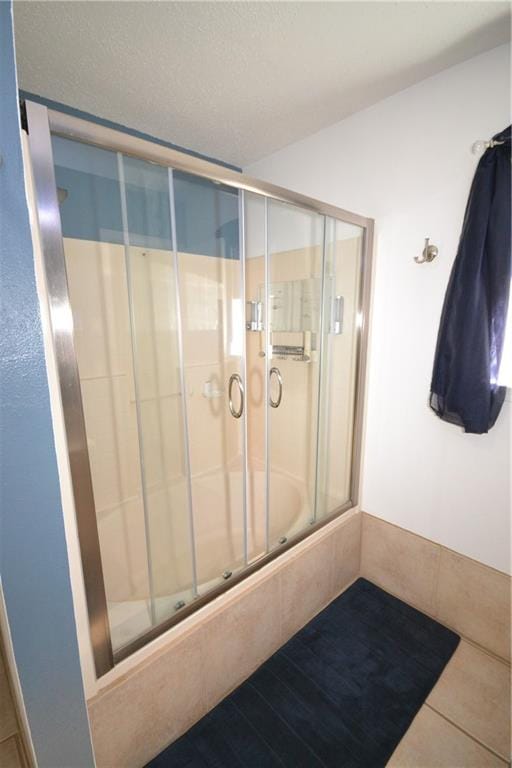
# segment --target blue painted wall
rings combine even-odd
[[[118,174],[117,155],[113,152],[54,136],[53,147],[57,186],[67,193],[60,207],[63,234],[67,237],[123,244],[120,189]],[[236,190],[181,172],[174,172],[174,185],[178,251],[234,259],[239,258],[238,198]],[[127,202],[130,244],[145,247],[171,249],[169,194],[167,170],[162,167],[135,158],[125,157],[123,161]]]
[[[0,0],[0,150],[3,160],[0,170],[0,341],[0,432],[1,436],[0,473],[0,570],[17,665],[39,768],[84,768],[94,765],[81,677],[51,418],[31,241],[24,186],[17,111],[17,94],[10,1]]]
[[[122,131],[136,137],[146,139],[154,143],[180,151],[195,157],[203,159],[236,171],[241,172],[241,168],[235,165],[203,154],[148,134],[136,129],[102,118],[98,116],[37,94],[20,89],[19,94],[21,99],[28,99],[44,105],[49,108],[99,124],[113,129]]]

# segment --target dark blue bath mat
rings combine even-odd
[[[301,630],[239,687],[177,741],[150,762],[148,768],[377,768],[385,765],[457,647],[460,638],[451,631],[361,578]]]

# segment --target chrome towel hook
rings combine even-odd
[[[482,155],[487,149],[497,147],[506,143],[503,141],[496,141],[493,139],[487,141],[483,140],[478,140],[473,143],[471,147],[471,150],[474,155]]]
[[[438,254],[438,247],[434,245],[429,244],[429,238],[425,238],[425,245],[421,257],[417,256],[413,259],[417,262],[415,263],[421,264],[427,262],[431,262]]]

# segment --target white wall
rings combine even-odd
[[[510,571],[510,483],[511,403],[507,401],[496,425],[487,436],[468,435],[437,418],[427,405],[434,350],[444,294],[458,242],[465,205],[476,161],[469,148],[477,138],[487,139],[510,123],[510,47],[504,45],[426,80],[244,169],[250,174],[376,219],[377,236],[362,501],[362,509],[503,571]],[[412,258],[421,253],[426,235],[439,247],[439,256],[432,264],[417,265]]]

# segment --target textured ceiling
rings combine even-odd
[[[243,166],[327,126],[434,73],[509,40],[509,3],[500,2],[207,2],[55,2],[15,2],[15,26],[20,87],[220,159]]]

